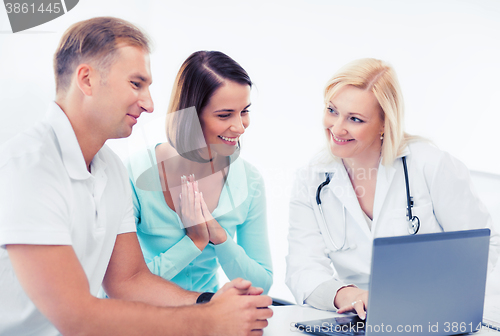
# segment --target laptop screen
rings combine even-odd
[[[485,229],[438,233],[396,237],[378,238],[374,240],[369,291],[368,313],[366,329],[367,335],[401,331],[405,333],[424,335],[448,335],[475,331],[482,319],[486,278],[490,229]]]
[[[490,229],[485,229],[379,238],[374,239],[366,323],[355,317],[345,317],[297,323],[301,330],[318,335],[391,335],[398,334],[439,336],[473,332],[481,329],[486,279]]]

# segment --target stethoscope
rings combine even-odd
[[[316,200],[322,219],[324,225],[327,231],[330,240],[334,248],[333,252],[342,251],[348,250],[350,248],[345,246],[346,244],[346,210],[344,206],[343,208],[344,234],[343,242],[341,246],[339,247],[336,245],[331,236],[330,232],[326,223],[325,217],[322,209],[320,195],[322,189],[329,184],[331,180],[330,173],[326,172],[325,175],[326,179],[318,187],[316,193]],[[410,194],[409,179],[407,170],[406,157],[402,157],[402,160],[404,171],[406,189],[407,203],[407,211],[406,216],[408,224],[408,232],[411,234],[415,234],[419,231],[420,225],[420,221],[417,216],[413,216],[412,211],[413,203],[413,199]]]
[[[406,157],[402,157],[405,179],[406,188],[407,202],[407,215],[406,215],[408,223],[408,232],[411,234],[415,234],[419,231],[420,225],[420,221],[418,217],[412,215],[413,199],[410,195],[410,191],[408,174],[407,170]]]
[[[322,219],[324,226],[325,227],[328,234],[330,240],[334,248],[333,252],[349,250],[349,247],[345,247],[346,243],[346,210],[344,206],[343,209],[344,232],[344,234],[343,244],[340,248],[336,245],[331,236],[330,231],[326,222],[324,214],[322,209],[320,195],[321,191],[325,186],[329,184],[331,180],[330,177],[330,173],[326,172],[325,175],[326,176],[326,180],[319,185],[317,189],[316,196],[316,200]]]

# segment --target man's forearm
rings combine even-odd
[[[106,299],[99,299],[90,294],[87,278],[71,246],[21,245],[7,245],[8,253],[17,276],[24,290],[36,306],[55,326],[63,335],[91,335],[95,334],[110,335],[234,335],[247,334],[252,330],[265,328],[268,318],[272,316],[272,311],[266,307],[272,303],[271,298],[259,295],[263,290],[250,287],[250,283],[239,279],[225,285],[209,303],[193,305],[199,293],[188,292],[167,281],[152,275],[146,267],[138,266],[139,272],[133,272],[118,285],[110,286],[110,296],[120,296],[128,300]],[[121,274],[131,264],[123,264],[123,267],[108,268],[106,282]],[[154,301],[154,305],[130,300]],[[170,303],[179,307],[158,307]],[[140,293],[133,295],[134,290]]]
[[[115,245],[103,282],[103,286],[109,297],[114,298],[132,301],[138,301],[158,306],[181,306],[194,304],[199,294],[185,290],[173,283],[151,273],[145,262],[135,233],[118,234]]]
[[[103,285],[109,297],[123,300],[144,302],[151,305],[163,307],[172,307],[190,305],[195,304],[200,293],[186,290],[173,283],[151,273],[148,269],[137,274],[128,280],[123,282],[118,288],[113,287],[109,288]]]
[[[66,317],[59,316],[54,322],[63,335],[94,335],[98,334],[107,335],[178,335],[203,335],[204,323],[211,323],[204,320],[203,306],[167,307],[156,307],[144,303],[110,299],[99,299],[93,298],[89,305],[75,309]]]
[[[110,299],[102,299],[92,298],[79,308],[67,312],[66,316],[60,316],[57,320],[65,324],[62,328],[58,325],[59,330],[65,335],[91,335],[95,334],[112,335],[153,335],[157,336],[166,335],[213,335],[224,336],[247,335],[253,330],[261,330],[267,326],[267,319],[272,316],[272,312],[268,307],[272,301],[268,296],[240,295],[238,289],[231,287],[217,296],[210,303],[178,307],[156,307],[144,303]]]

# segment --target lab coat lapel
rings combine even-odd
[[[395,164],[401,160],[396,159],[392,166],[387,167],[381,164],[380,164],[378,169],[374,201],[373,210],[372,232],[375,232],[382,206],[383,205],[394,177],[396,171]]]
[[[401,157],[408,155],[410,152],[407,146],[403,151],[394,161],[391,165],[386,167],[380,163],[378,169],[376,187],[374,200],[372,229],[371,232],[375,232],[378,221],[382,207],[385,201],[391,185],[393,181],[398,165],[401,165]]]
[[[360,226],[363,232],[369,237],[371,237],[370,231],[365,219],[351,183],[349,177],[345,168],[342,163],[337,163],[335,168],[335,172],[332,178],[332,182],[330,184],[330,188],[335,195],[341,202],[345,206],[347,213],[351,215],[354,219],[355,223]]]

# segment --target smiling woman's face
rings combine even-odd
[[[355,87],[351,85],[347,85],[339,90],[335,96],[327,103],[323,121],[330,149],[335,156],[342,158],[357,158],[361,159],[366,155],[379,153],[380,155],[382,142],[380,136],[384,129],[384,123],[382,119],[382,112],[377,100],[372,92]]]
[[[225,81],[222,86],[217,89],[206,106],[201,112],[199,116],[202,129],[205,140],[212,150],[216,151],[219,155],[228,156],[234,153],[239,137],[243,134],[250,123],[249,115],[250,99],[250,86],[240,84],[230,81]]]

